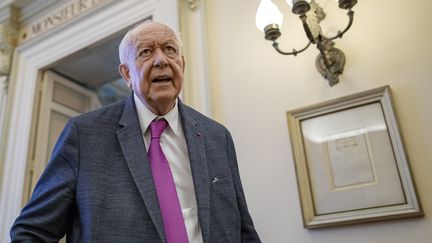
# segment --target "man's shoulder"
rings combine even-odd
[[[122,115],[126,100],[127,99],[122,99],[106,106],[97,109],[77,116],[71,119],[75,122],[81,124],[93,124],[98,123],[96,124],[118,123]]]
[[[200,112],[189,106],[185,104],[181,104],[181,111],[185,117],[189,116],[195,121],[200,124],[203,128],[214,130],[218,130],[219,132],[226,131],[228,131],[226,127],[220,123],[208,117]]]

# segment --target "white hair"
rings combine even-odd
[[[119,45],[119,54],[120,64],[125,64],[129,60],[130,60],[132,54],[133,54],[130,50],[130,48],[134,46],[133,45],[135,40],[134,35],[134,30],[137,28],[142,25],[154,21],[146,19],[148,20],[146,20],[135,25],[130,29],[128,31],[123,38],[120,44]],[[178,33],[170,28],[175,34],[179,48],[179,54],[183,53],[182,52],[182,42],[180,37]]]

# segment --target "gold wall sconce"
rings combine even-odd
[[[265,39],[269,40],[273,42],[273,46],[277,52],[283,55],[296,55],[306,50],[311,44],[315,44],[320,52],[316,60],[316,67],[323,77],[328,80],[330,86],[336,85],[339,81],[339,75],[343,73],[345,62],[345,56],[342,51],[334,47],[333,39],[341,38],[350,28],[353,22],[354,12],[352,9],[358,0],[336,0],[340,8],[348,11],[347,13],[349,20],[347,25],[344,30],[340,31],[334,36],[329,37],[322,33],[320,23],[325,17],[324,10],[313,0],[285,0],[292,8],[292,12],[300,17],[304,29],[309,42],[305,47],[299,50],[294,49],[290,52],[282,51],[279,47],[277,40],[281,35],[280,27],[283,21],[283,15],[276,5],[270,0],[261,0],[256,15],[256,24],[259,30],[265,32]]]

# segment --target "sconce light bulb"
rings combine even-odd
[[[350,10],[357,4],[357,0],[338,0],[339,6],[339,8],[343,9]]]
[[[260,4],[257,10],[256,17],[256,25],[259,30],[263,32],[265,31],[266,26],[273,24],[275,24],[279,26],[279,28],[282,24],[283,20],[283,15],[282,13],[274,3],[270,0],[261,0]]]
[[[296,2],[303,1],[307,1],[305,2],[309,3],[312,1],[310,0],[285,0],[288,5],[289,5],[292,9],[294,5]],[[337,1],[339,0],[335,0]]]

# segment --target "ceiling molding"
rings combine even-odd
[[[34,0],[36,1],[31,1],[31,3],[21,6],[20,23],[27,23],[51,11],[56,7],[71,1],[72,0]]]
[[[6,6],[5,6],[1,8],[0,9],[0,23],[8,20],[12,17],[13,17],[12,11],[14,11],[15,7],[14,7],[10,5]]]

